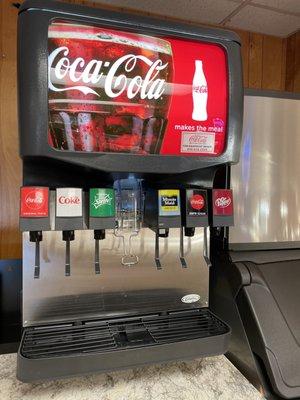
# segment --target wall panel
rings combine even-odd
[[[262,87],[265,89],[282,90],[282,76],[281,78],[282,61],[283,53],[282,55],[283,45],[283,40],[280,38],[265,35],[263,38],[262,61]]]
[[[296,92],[300,92],[300,31],[287,38],[287,43],[286,66],[286,89],[290,91]]]
[[[1,102],[0,103],[0,259],[21,257],[20,235],[18,227],[19,190],[21,182],[21,164],[18,154],[18,144],[17,103],[16,89],[17,85],[16,66],[16,33],[17,11],[12,5],[10,1],[1,1],[1,19],[0,28],[1,32],[0,83]]]
[[[250,33],[249,56],[248,54],[249,60],[249,80],[248,87],[259,89],[263,88],[262,76],[263,78],[263,35],[256,33]]]

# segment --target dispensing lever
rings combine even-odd
[[[40,241],[42,241],[42,231],[31,231],[30,234],[30,240],[31,242],[35,242],[35,256],[34,275],[34,279],[39,279],[40,275]]]
[[[182,226],[180,229],[180,254],[179,256],[181,263],[182,268],[187,268],[187,264],[185,259],[184,256],[184,229]]]
[[[159,240],[159,230],[157,230],[155,234],[155,258],[156,268],[161,271],[162,267],[160,260]]]
[[[75,234],[73,230],[63,231],[62,235],[62,239],[66,242],[65,261],[65,276],[70,276],[71,270],[71,266],[70,243],[72,241],[75,239]]]
[[[40,277],[40,243],[37,239],[36,241],[35,252],[35,259],[34,274],[34,278],[37,279]]]
[[[95,239],[95,274],[100,274],[100,257],[99,240],[97,239]]]
[[[206,226],[204,229],[204,234],[203,251],[203,255],[206,263],[209,268],[212,264],[211,265],[210,254],[210,247],[209,242],[210,244],[209,230]]]
[[[95,274],[100,274],[100,242],[98,241],[106,239],[105,238],[105,231],[104,229],[94,230],[95,248],[95,259],[94,264],[95,270]]]

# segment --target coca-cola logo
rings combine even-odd
[[[81,56],[72,61],[69,57],[69,47],[63,46],[52,51],[48,59],[48,69],[49,89],[56,92],[61,92],[71,90],[80,90],[84,95],[93,94],[100,97],[100,94],[90,87],[97,86],[103,87],[106,95],[112,99],[126,92],[128,99],[132,99],[137,96],[143,99],[159,99],[165,91],[165,80],[157,78],[160,72],[168,66],[168,63],[163,63],[160,59],[153,61],[143,55],[128,54],[119,58],[111,64],[109,61],[93,59],[87,62]],[[145,76],[137,75],[133,78],[130,78],[124,74],[120,73],[121,68],[127,73],[132,73],[137,66],[138,61],[145,63],[148,68]],[[66,83],[70,81],[74,83],[80,83],[80,85],[66,86]],[[103,67],[108,68],[107,74],[103,75]],[[55,85],[65,85],[65,87],[59,87]]]
[[[197,93],[208,93],[208,90],[207,85],[201,85],[199,86],[193,86],[193,91]]]
[[[195,134],[190,136],[188,140],[190,145],[197,144],[201,144],[205,145],[207,141],[207,137],[205,135]]]
[[[81,201],[79,197],[77,196],[60,196],[58,199],[59,204],[68,205],[79,205]]]
[[[231,198],[229,197],[224,196],[220,197],[215,200],[215,204],[217,207],[224,208],[228,207],[231,203]]]
[[[190,199],[190,203],[192,208],[196,210],[200,210],[204,207],[205,203],[204,197],[203,196],[199,194],[194,194]]]
[[[43,192],[37,191],[31,191],[26,195],[25,200],[25,202],[28,208],[33,210],[37,210],[41,209],[44,205],[45,201],[45,196],[44,198]]]

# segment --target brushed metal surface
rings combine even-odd
[[[229,240],[231,244],[240,243],[256,243],[271,242],[275,243],[294,241],[300,241],[300,119],[300,100],[252,96],[245,96],[244,109],[244,120],[241,158],[239,164],[232,167],[231,181],[234,195],[235,225],[230,231]]]
[[[149,228],[143,228],[137,237],[133,238],[133,245],[134,251],[139,257],[139,263],[128,268],[121,264],[122,250],[120,238],[115,237],[112,231],[106,231],[106,238],[100,242],[100,263],[101,271],[99,275],[95,274],[94,261],[95,242],[93,236],[93,230],[75,231],[75,241],[71,241],[71,276],[65,277],[65,244],[62,240],[62,233],[53,231],[43,233],[43,240],[40,245],[40,279],[34,279],[34,265],[35,243],[30,242],[28,232],[23,233],[23,325],[27,326],[39,324],[67,321],[118,315],[140,312],[153,312],[165,310],[207,306],[208,299],[209,269],[203,256],[203,228],[198,228],[194,237],[190,238],[184,237],[184,246],[187,268],[182,268],[179,255],[180,245],[180,238],[179,229],[170,229],[170,238],[159,238],[162,270],[157,270],[155,262],[155,234]],[[189,294],[200,294],[200,299],[197,303],[187,304],[182,302],[180,298]]]

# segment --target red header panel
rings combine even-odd
[[[56,149],[68,151],[132,153],[143,155],[151,154],[197,156],[218,156],[223,152],[226,138],[228,85],[226,53],[221,46],[214,44],[168,37],[155,37],[105,28],[56,21],[49,26],[49,56],[48,65],[49,87],[49,144]]]

